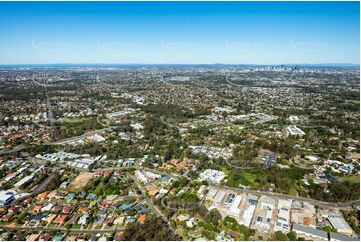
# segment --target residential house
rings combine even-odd
[[[42,201],[46,200],[45,199],[49,193],[48,192],[44,192],[39,194],[38,194],[36,198],[36,200]]]
[[[57,215],[59,216],[54,219],[54,223],[61,224],[62,224],[66,221],[67,217],[67,215]]]
[[[147,215],[146,217],[146,214],[142,214],[138,217],[137,221],[140,223],[144,223],[146,219]]]

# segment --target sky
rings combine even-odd
[[[360,64],[360,2],[0,2],[0,64],[51,64],[60,63],[175,64],[211,64],[215,63],[234,64],[296,64],[347,63]]]

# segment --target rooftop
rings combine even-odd
[[[304,233],[309,234],[313,236],[324,238],[328,240],[328,236],[327,232],[326,232],[322,230],[315,229],[310,227],[297,224],[293,224],[293,231],[296,230]]]

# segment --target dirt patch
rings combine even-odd
[[[93,177],[94,176],[93,173],[85,172],[84,173],[80,173],[69,185],[69,190],[77,190],[83,188]]]

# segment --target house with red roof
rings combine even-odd
[[[65,223],[67,216],[68,215],[60,215],[56,218],[55,218],[53,222],[58,224],[62,224]]]

